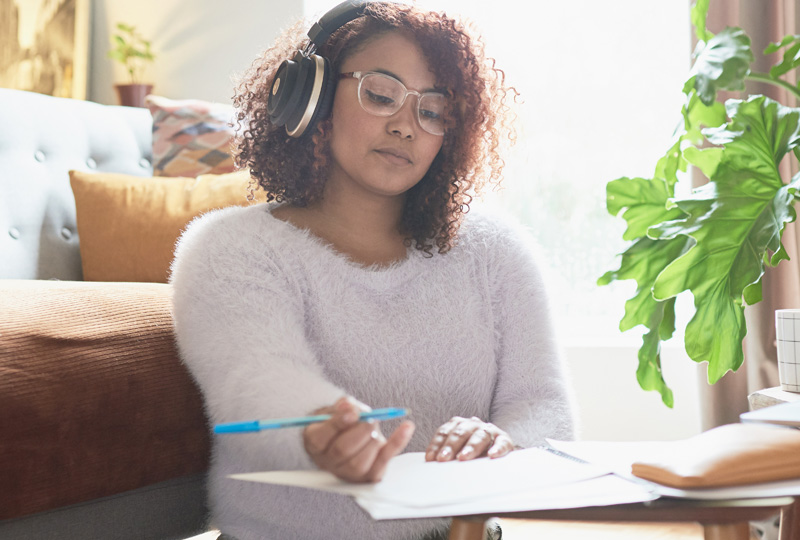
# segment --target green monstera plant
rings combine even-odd
[[[749,38],[741,28],[728,28],[714,35],[705,28],[709,0],[700,0],[692,7],[691,16],[698,40],[693,68],[683,88],[686,98],[682,110],[682,119],[668,152],[657,162],[653,178],[619,178],[607,184],[607,210],[614,216],[621,215],[628,224],[622,238],[631,242],[621,256],[620,268],[608,272],[597,281],[602,285],[618,280],[637,280],[636,294],[626,302],[620,329],[625,331],[641,325],[647,328],[638,355],[637,379],[642,389],[658,391],[664,404],[672,408],[675,399],[662,374],[661,342],[671,338],[676,328],[675,297],[688,290],[694,297],[694,314],[684,330],[685,348],[692,361],[708,363],[708,381],[715,384],[727,371],[738,369],[743,361],[742,341],[746,333],[744,303],[751,305],[762,300],[761,280],[766,268],[789,258],[780,240],[785,226],[796,219],[794,204],[800,196],[800,173],[789,179],[780,178],[779,164],[784,158],[800,160],[800,108],[791,108],[759,94],[721,102],[717,98],[718,90],[745,90],[745,81],[756,80],[783,87],[800,99],[800,88],[785,80],[785,75],[800,67],[800,35],[790,35],[766,48],[764,55],[783,51],[782,60],[765,73],[750,71],[754,58]],[[676,197],[675,189],[679,173],[691,165],[699,169],[710,181],[685,197]]]

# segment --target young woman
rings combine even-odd
[[[269,204],[221,209],[194,220],[179,243],[172,276],[176,330],[181,355],[201,388],[211,423],[330,412],[333,419],[306,428],[215,437],[209,487],[213,524],[239,540],[263,538],[334,539],[420,538],[446,531],[446,520],[372,521],[350,498],[327,493],[238,481],[225,477],[233,473],[263,470],[321,468],[351,482],[378,482],[391,458],[403,451],[424,451],[428,460],[448,461],[502,456],[515,449],[573,436],[571,407],[550,321],[544,286],[523,235],[514,226],[469,211],[470,193],[499,180],[503,163],[497,151],[502,138],[514,136],[504,116],[511,90],[504,87],[503,76],[483,54],[482,44],[454,19],[406,5],[372,1],[358,17],[335,30],[317,52],[329,60],[335,89],[330,110],[300,138],[270,120],[270,95],[275,95],[280,63],[305,44],[299,25],[283,34],[244,77],[235,99],[241,128],[238,161],[267,194]],[[359,411],[390,405],[410,408],[413,421],[358,422]]]

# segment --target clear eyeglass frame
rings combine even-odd
[[[352,78],[358,80],[357,96],[361,108],[366,112],[375,116],[388,117],[395,114],[401,109],[409,95],[417,96],[416,114],[418,123],[422,129],[433,135],[443,136],[445,132],[444,125],[444,106],[441,107],[441,113],[435,118],[423,115],[423,99],[426,103],[431,99],[442,100],[442,106],[447,100],[447,96],[440,92],[420,92],[408,89],[401,81],[385,73],[370,71],[354,71],[339,74],[339,79]],[[378,77],[398,86],[402,93],[402,99],[395,99],[391,107],[383,109],[365,104],[363,99],[364,81],[371,77]]]

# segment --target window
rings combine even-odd
[[[633,281],[598,288],[596,278],[619,264],[615,255],[626,247],[621,237],[625,222],[611,217],[605,210],[605,184],[621,176],[651,177],[656,163],[670,145],[670,135],[679,121],[682,82],[688,77],[690,44],[689,2],[644,2],[638,0],[547,2],[492,1],[490,9],[484,0],[428,0],[419,4],[470,18],[484,36],[488,55],[495,57],[524,102],[518,106],[518,141],[508,158],[503,189],[486,197],[486,203],[510,212],[531,229],[540,243],[557,321],[569,345],[593,344],[638,345],[640,335],[634,331],[621,334],[618,329],[625,301],[636,290]],[[310,17],[331,7],[328,1],[306,0],[305,11]]]

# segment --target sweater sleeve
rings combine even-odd
[[[208,418],[212,424],[226,422],[305,415],[320,407],[329,405],[345,393],[326,379],[306,336],[301,287],[283,267],[280,258],[269,246],[258,220],[264,217],[252,209],[230,208],[207,214],[193,222],[179,241],[172,269],[173,313],[179,352],[203,394]],[[312,464],[302,446],[301,430],[294,428],[254,434],[215,435],[217,458],[237,464],[245,470],[312,468]]]
[[[527,447],[543,444],[545,438],[568,440],[574,437],[574,410],[571,393],[551,317],[546,288],[534,256],[535,252],[527,235],[521,228],[509,225],[500,226],[490,246],[489,283],[495,316],[496,344],[496,356],[498,363],[498,375],[491,408],[491,421],[509,434],[516,445]]]

